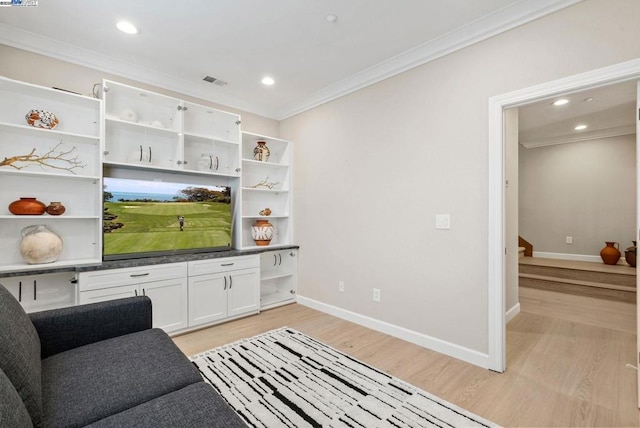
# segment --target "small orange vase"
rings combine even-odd
[[[600,255],[604,263],[610,265],[616,265],[621,256],[619,249],[619,243],[615,242],[606,242],[606,246],[600,251]]]

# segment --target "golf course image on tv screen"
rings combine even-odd
[[[104,177],[103,254],[106,260],[131,257],[140,257],[179,252],[227,249],[231,246],[232,215],[231,188],[223,186],[191,184]]]

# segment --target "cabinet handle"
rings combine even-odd
[[[21,302],[22,296],[22,283],[23,282],[19,281],[19,297],[18,295],[19,299],[18,298],[19,302]]]
[[[150,145],[149,147],[149,163],[153,162],[152,161],[152,150]]]
[[[137,298],[138,294],[138,291],[136,290],[134,290],[135,295]]]
[[[277,256],[274,252],[273,256],[274,254],[274,268],[277,264]]]
[[[224,263],[220,265],[222,266],[230,266],[234,265],[233,261],[232,263]]]
[[[223,290],[226,290],[227,288],[227,278],[225,274],[224,279],[224,286]]]
[[[147,273],[137,274],[130,274],[131,279],[132,278],[148,276],[150,274],[148,271]]]
[[[278,254],[279,258],[279,266],[281,265],[282,261],[282,254]]]
[[[37,300],[37,282],[35,279],[33,282],[34,301]]]
[[[229,289],[233,288],[232,287],[232,277],[233,276],[229,275],[230,282]]]
[[[219,159],[217,155],[216,157],[215,170],[218,171],[219,165]]]
[[[146,296],[146,291],[143,287],[142,291],[142,295],[145,296]]]
[[[142,145],[138,146],[140,147],[140,152],[139,161],[142,162],[143,158],[143,150]]]

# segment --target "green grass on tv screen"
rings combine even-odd
[[[109,216],[117,216],[112,222],[121,224],[120,227],[104,233],[104,255],[152,252],[209,248],[227,246],[231,244],[231,204],[219,202],[132,202],[105,202],[104,207]],[[184,217],[182,231],[180,225],[180,216]]]

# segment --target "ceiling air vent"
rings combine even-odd
[[[213,83],[216,85],[220,86],[224,86],[229,83],[220,79],[215,78],[211,76],[207,76],[202,80],[209,82],[209,83]]]

